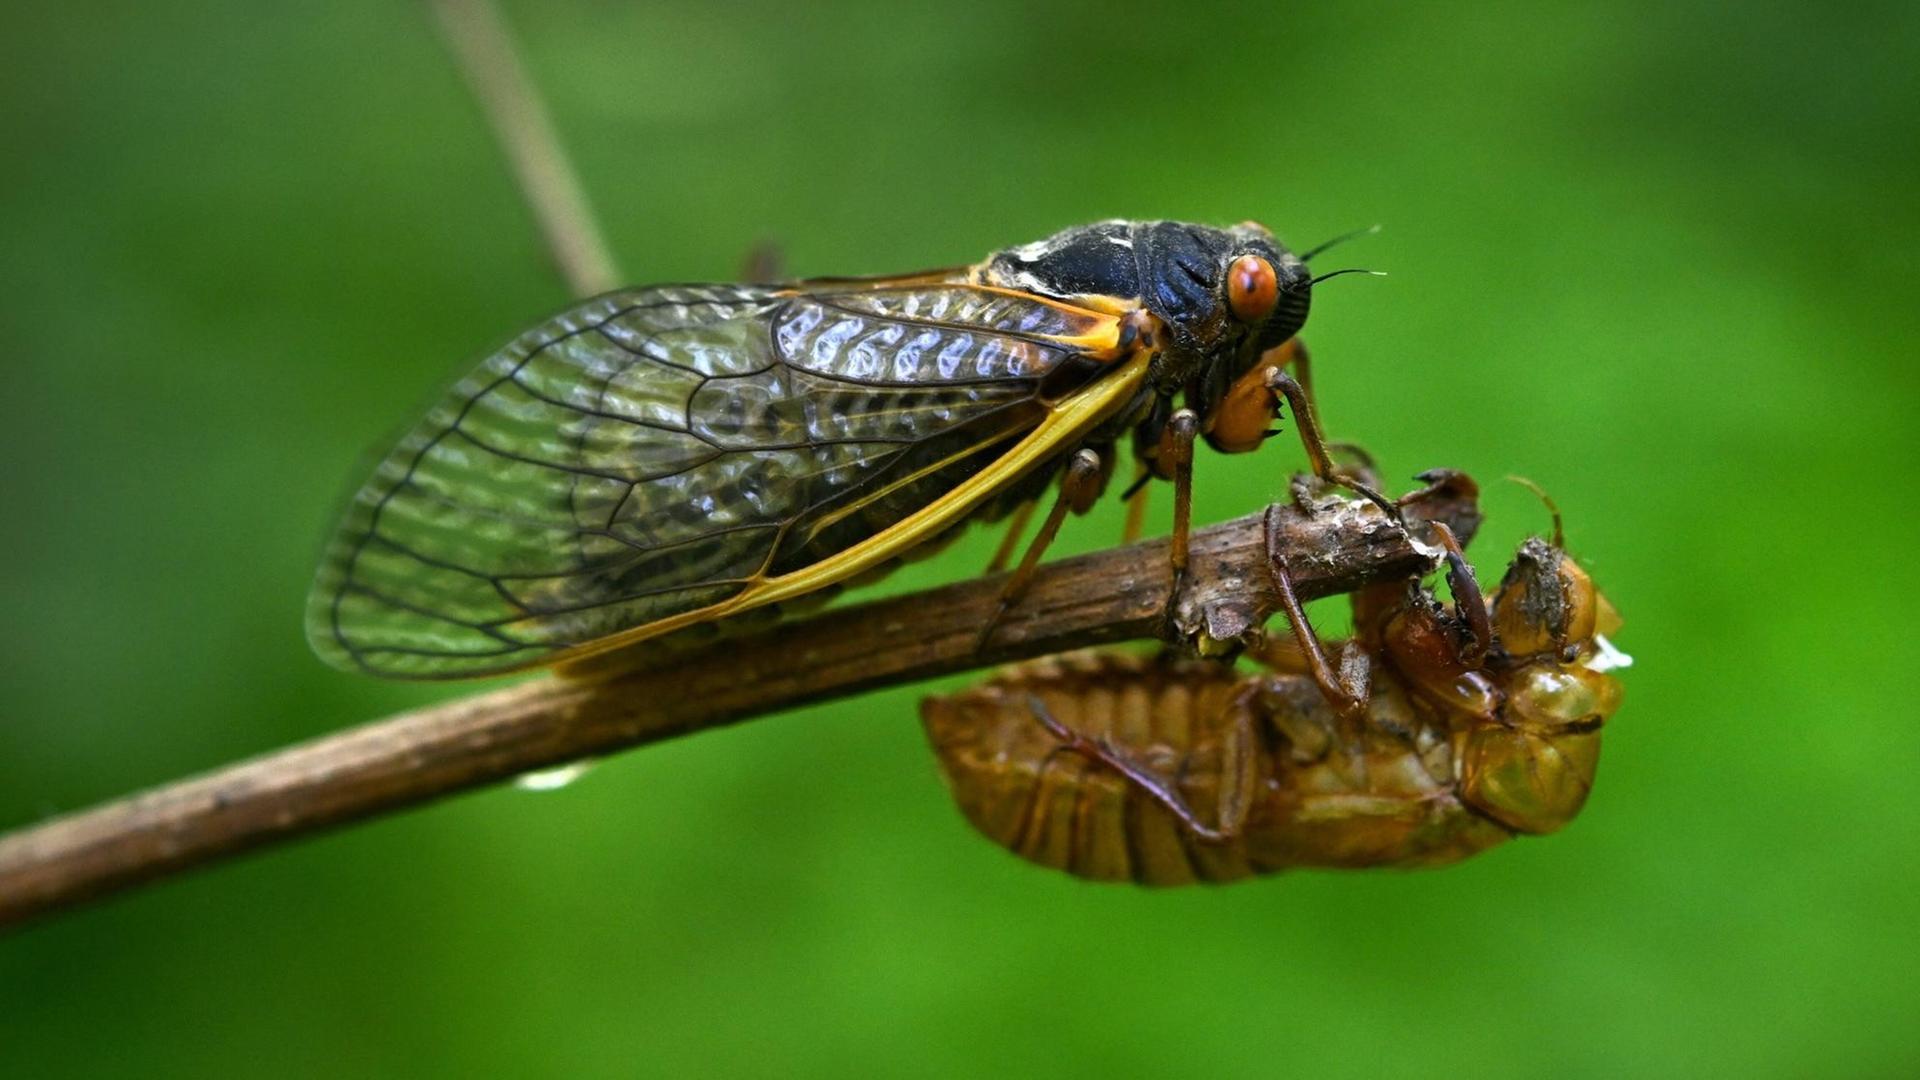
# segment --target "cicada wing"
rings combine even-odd
[[[308,606],[308,634],[318,653],[336,666],[390,676],[426,678],[482,675],[554,662],[610,638],[640,636],[676,617],[743,600],[772,576],[792,573],[882,531],[962,471],[1009,444],[1047,415],[1046,398],[1099,373],[1092,356],[1116,340],[1113,317],[997,289],[915,280],[773,287],[693,285],[630,290],[586,301],[519,337],[454,387],[379,464],[330,543]]]

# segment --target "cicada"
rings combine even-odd
[[[994,254],[978,265],[888,277],[819,279],[787,284],[667,285],[623,290],[584,302],[525,332],[460,381],[387,453],[355,496],[327,548],[307,606],[307,633],[318,654],[340,668],[411,679],[475,676],[582,659],[672,631],[811,596],[926,549],[967,521],[998,518],[1031,504],[1057,476],[1063,485],[1055,512],[1084,509],[1106,484],[1116,443],[1129,434],[1143,472],[1176,480],[1176,541],[1183,539],[1192,441],[1201,437],[1228,453],[1257,447],[1287,400],[1319,475],[1333,477],[1302,383],[1282,370],[1305,363],[1296,335],[1307,318],[1313,282],[1304,262],[1255,223],[1222,229],[1172,222],[1105,221]]]
[[[1450,558],[1455,605],[1444,605],[1418,586],[1379,584],[1354,595],[1356,636],[1341,649],[1348,680],[1333,672],[1311,630],[1258,652],[1268,670],[1251,675],[1214,661],[1093,651],[1033,661],[1007,669],[981,687],[923,702],[923,722],[948,784],[967,819],[987,837],[1034,862],[1088,878],[1158,885],[1227,881],[1290,869],[1432,866],[1457,861],[1519,835],[1552,833],[1580,812],[1596,775],[1600,727],[1618,708],[1621,687],[1609,672],[1627,660],[1606,641],[1619,617],[1555,539],[1522,545],[1489,609],[1457,551]]]

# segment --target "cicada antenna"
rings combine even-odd
[[[1311,286],[1326,280],[1348,274],[1365,274],[1371,276],[1381,277],[1388,276],[1386,272],[1363,268],[1346,268],[1313,277],[1309,281],[1307,285]]]
[[[1505,479],[1525,487],[1538,497],[1549,511],[1553,525],[1552,546],[1557,550],[1565,550],[1563,522],[1560,510],[1550,495],[1539,485],[1528,478],[1516,475],[1509,475]]]
[[[1299,256],[1302,262],[1309,262],[1318,255],[1347,241],[1362,237],[1378,234],[1383,226],[1377,223],[1369,226],[1338,235],[1310,249]]]

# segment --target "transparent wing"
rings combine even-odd
[[[1114,317],[1006,291],[950,282],[824,282],[795,289],[720,285],[665,286],[615,293],[585,302],[521,336],[453,388],[385,458],[355,498],[328,549],[308,605],[308,634],[317,652],[335,666],[397,677],[453,677],[492,673],[550,662],[586,644],[729,600],[771,576],[801,568],[887,528],[1038,422],[1048,397],[1070,392],[1103,369],[1088,357],[1116,340]]]

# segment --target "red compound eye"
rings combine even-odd
[[[1229,308],[1236,319],[1249,324],[1261,322],[1273,311],[1278,295],[1278,285],[1276,273],[1272,265],[1262,257],[1250,254],[1239,257],[1228,268],[1226,289]]]

